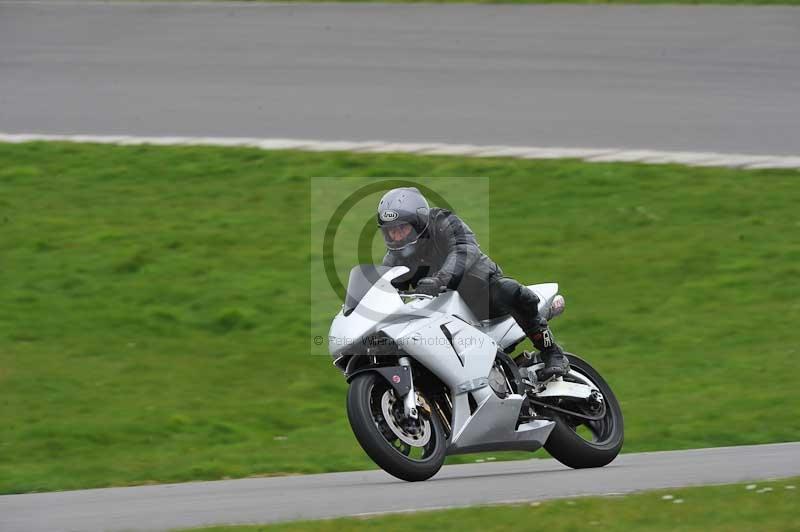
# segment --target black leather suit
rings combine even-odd
[[[467,224],[449,210],[431,207],[428,228],[418,241],[413,254],[407,258],[403,257],[402,251],[387,251],[383,261],[384,266],[409,266],[410,272],[394,280],[393,285],[402,290],[406,290],[424,277],[436,277],[447,288],[457,290],[479,319],[492,318],[510,314],[528,336],[541,332],[548,324],[538,313],[539,300],[535,293],[512,278],[505,277],[499,266],[481,251],[474,234]]]

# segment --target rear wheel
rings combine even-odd
[[[437,414],[432,411],[426,398],[418,390],[418,420],[408,420],[403,414],[403,401],[381,375],[374,372],[367,372],[358,375],[351,381],[347,399],[347,410],[349,422],[358,442],[374,462],[391,475],[406,481],[419,481],[428,479],[437,473],[444,462],[447,446],[447,441],[442,424]]]
[[[553,406],[579,414],[574,415],[543,409],[548,415],[552,415],[556,424],[544,446],[551,455],[563,464],[573,468],[602,467],[614,460],[622,448],[624,436],[623,416],[618,402],[610,387],[598,372],[585,361],[575,355],[567,353],[571,368],[569,374],[563,377],[565,381],[570,381],[589,385],[599,391],[600,395],[590,401],[563,398],[553,402]],[[591,420],[586,417],[597,418]]]

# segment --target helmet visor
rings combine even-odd
[[[395,250],[401,249],[410,244],[412,244],[418,240],[419,236],[411,224],[403,222],[387,226],[382,226],[381,231],[387,248]]]

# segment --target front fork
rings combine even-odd
[[[406,417],[414,420],[418,419],[417,405],[416,392],[414,386],[410,359],[407,357],[400,357],[399,360],[400,365],[408,368],[408,374],[410,382],[410,387],[408,393],[403,397],[404,413]]]

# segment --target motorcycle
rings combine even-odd
[[[623,444],[623,419],[620,405],[606,381],[590,364],[573,353],[567,353],[571,368],[565,376],[541,379],[538,371],[545,367],[538,355],[524,351],[514,357],[515,348],[527,337],[510,315],[479,321],[456,291],[447,291],[436,297],[397,290],[390,281],[410,271],[404,266],[358,265],[351,270],[344,305],[331,324],[328,350],[349,384],[347,399],[347,416],[356,439],[370,458],[389,474],[407,481],[424,481],[437,473],[448,455],[477,452],[514,450],[535,451],[543,446],[555,459],[572,468],[602,467],[616,458]],[[555,282],[528,286],[540,297],[539,314],[550,320],[564,312],[565,302]]]

